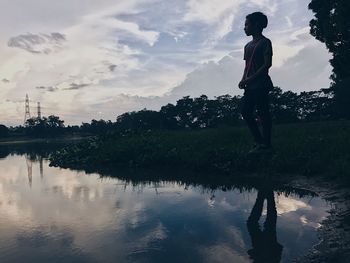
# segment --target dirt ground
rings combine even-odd
[[[327,182],[321,179],[314,179],[296,178],[291,183],[291,187],[303,188],[314,192],[324,199],[328,201],[333,205],[329,212],[329,216],[322,222],[318,233],[319,235],[320,243],[314,246],[307,255],[300,256],[296,262],[301,263],[311,262],[312,263],[350,263],[350,188],[338,183],[333,183]]]

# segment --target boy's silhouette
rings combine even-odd
[[[254,152],[267,151],[271,150],[271,133],[272,123],[269,108],[269,104],[268,93],[273,87],[272,81],[268,74],[269,73],[269,69],[272,65],[272,56],[273,54],[271,41],[262,34],[263,29],[267,27],[268,21],[267,16],[260,12],[256,12],[246,16],[246,18],[244,30],[247,36],[252,36],[253,40],[246,44],[244,51],[244,59],[246,63],[242,79],[239,84],[239,88],[244,90],[244,94],[241,113],[248,126],[249,129],[255,140],[255,144],[253,148],[250,152]],[[260,131],[254,116],[255,109],[257,109],[259,118],[262,126],[262,134]]]

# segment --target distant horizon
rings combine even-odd
[[[176,102],[172,103],[173,102],[168,102],[163,105],[160,105],[159,109],[155,109],[143,108],[123,112],[115,116],[114,119],[102,119],[104,118],[97,119],[93,119],[85,121],[81,121],[80,123],[69,123],[67,124],[64,119],[62,119],[61,116],[53,114],[46,115],[41,113],[41,117],[48,117],[52,115],[59,117],[59,119],[64,121],[64,125],[67,126],[80,126],[84,123],[91,123],[92,120],[100,121],[101,120],[108,122],[106,121],[116,122],[117,117],[125,113],[132,112],[136,112],[144,110],[158,111],[160,110],[162,106],[167,106],[165,105],[169,103],[176,104]],[[29,117],[33,118],[38,118],[37,107],[31,106],[30,107],[32,110],[30,114],[31,116]],[[233,97],[236,96],[241,96],[239,95],[222,94],[222,95],[217,96],[210,98],[209,96],[208,99],[214,99],[217,97],[222,96],[229,95]],[[14,127],[23,126],[23,122],[19,124],[12,125],[8,125],[8,127]],[[198,96],[192,96],[186,95],[181,98],[189,96],[194,99],[206,94],[202,94]],[[281,88],[282,92],[287,92],[292,90],[284,90],[280,87],[277,88]],[[301,91],[295,93],[299,94],[306,91]],[[316,91],[320,91],[325,88],[319,88],[321,89],[315,90]],[[1,126],[1,124],[5,125],[4,123],[0,123]],[[29,105],[30,103],[30,97],[29,99]],[[37,105],[37,102],[34,103]],[[25,102],[22,103],[25,104]]]
[[[43,116],[56,115],[65,121],[65,125],[79,125],[83,122],[101,119],[115,121],[116,116],[129,111],[146,109],[157,110],[167,103],[173,103],[178,99],[187,95],[194,97],[204,94],[210,98],[226,94],[233,96],[243,93],[237,87],[243,68],[243,45],[251,40],[243,32],[244,19],[247,14],[258,10],[266,13],[269,19],[269,25],[264,34],[273,41],[274,54],[271,75],[275,85],[294,92],[317,90],[329,87],[331,68],[328,61],[331,57],[325,46],[309,34],[309,23],[313,15],[303,0],[281,3],[276,0],[222,1],[216,4],[212,1],[182,0],[159,4],[157,0],[134,0],[115,2],[111,0],[106,0],[87,5],[81,0],[77,0],[74,4],[67,0],[56,3],[29,3],[24,0],[19,0],[15,3],[0,3],[1,10],[7,10],[0,18],[0,26],[3,33],[0,39],[0,54],[3,59],[0,68],[0,123],[10,127],[23,124],[25,94],[29,95],[32,109],[36,107],[36,102],[41,102]],[[19,17],[18,11],[19,1],[26,12]]]

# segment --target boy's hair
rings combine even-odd
[[[262,29],[266,28],[268,24],[268,19],[266,15],[261,12],[255,12],[246,16],[246,20],[247,18],[251,23],[256,24]]]

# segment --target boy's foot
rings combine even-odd
[[[260,144],[254,144],[252,148],[248,151],[248,154],[255,153],[257,150]]]
[[[253,154],[268,153],[272,153],[273,150],[271,146],[268,146],[264,144],[258,144],[254,145],[252,149],[247,153],[249,154]]]

